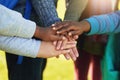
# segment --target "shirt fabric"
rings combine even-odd
[[[0,4],[0,19],[1,17],[0,22],[0,35],[3,35],[6,36],[4,35],[9,36],[15,36],[27,38],[32,38],[34,34],[36,27],[36,26],[35,22],[33,22],[29,20],[24,19],[21,14],[15,11],[9,9],[5,7]],[[29,27],[30,28],[27,27],[28,25]]]
[[[35,58],[23,57],[23,59],[22,64],[18,65],[20,64],[16,64],[16,63],[18,56],[10,54],[8,54],[6,55],[9,73],[9,80],[42,80],[44,68],[45,68],[45,59],[41,58]],[[50,26],[52,24],[61,20],[57,17],[57,15],[54,4],[53,0],[31,0],[33,8],[32,9],[31,13],[30,20],[35,21],[37,25],[44,27]],[[26,0],[20,0],[14,9],[14,10],[19,12],[23,14],[24,14],[24,12]],[[29,28],[29,27],[30,26],[26,27]],[[28,48],[30,46],[29,44]],[[20,49],[23,50],[23,49],[24,48]],[[15,75],[17,76],[14,76]]]
[[[120,44],[120,11],[116,11],[118,12],[115,12],[108,14],[97,16],[92,17],[88,19],[86,19],[90,24],[91,28],[90,33],[89,31],[88,35],[98,34],[102,34],[106,33],[109,34],[109,37],[106,49],[105,54],[101,62],[102,70],[102,75],[105,75],[102,78],[102,80],[120,80],[120,71],[119,73],[120,69],[120,46],[119,48]]]
[[[120,18],[120,11],[119,11],[112,13],[98,16],[94,16],[90,18],[86,19],[90,24],[91,28],[90,33],[89,31],[89,35],[96,34],[104,34],[102,33],[112,34],[120,32],[120,22],[119,24]]]
[[[0,22],[0,48],[1,50],[5,50],[7,52],[14,53],[12,54],[22,55],[30,57],[36,57],[37,54],[40,46],[40,41],[35,40],[31,39],[34,33],[36,28],[36,24],[34,22],[24,19],[21,14],[15,11],[13,11],[1,5],[0,6],[0,19],[1,17]],[[30,44],[33,46],[29,47],[27,46],[30,46]],[[19,38],[19,37],[23,37],[24,38]],[[29,26],[29,28],[26,27]],[[7,37],[10,36],[12,37]],[[29,39],[24,39],[27,38]],[[24,50],[23,48],[24,46]]]

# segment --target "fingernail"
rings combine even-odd
[[[56,30],[56,28],[54,27],[51,29]]]
[[[69,36],[73,35],[71,34],[73,33],[68,33]]]
[[[55,33],[59,34],[61,32],[58,31]]]
[[[53,41],[53,45],[55,45],[55,41]]]
[[[55,24],[50,25],[53,26],[55,26]]]
[[[57,47],[57,50],[59,50],[59,47]]]
[[[79,54],[77,54],[77,57],[79,57]]]
[[[66,39],[63,35],[62,39],[65,40]]]
[[[75,45],[77,42],[78,41],[74,41]]]
[[[73,57],[73,60],[76,61],[76,57]]]

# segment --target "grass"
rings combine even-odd
[[[44,80],[74,80],[75,77],[74,72],[74,64],[72,60],[66,60],[63,56],[59,58],[60,59],[54,58],[48,59],[47,65],[45,70],[44,73]],[[91,68],[93,67],[90,67],[88,78],[88,80],[91,80],[91,75],[92,77],[91,73],[92,68],[91,70]]]
[[[62,57],[61,57],[58,59],[54,58],[48,59],[47,65],[44,73],[44,80],[75,80],[73,79],[74,77],[74,68],[73,63],[70,59],[69,61],[66,60]]]
[[[8,80],[7,73],[6,61],[5,57],[5,53],[2,51],[0,51],[0,80]]]
[[[74,66],[72,61],[70,60],[67,61],[63,56],[58,59],[56,58],[52,58],[48,59],[47,65],[45,70],[44,73],[44,80],[74,80]],[[8,80],[7,75],[7,70],[5,58],[5,53],[2,51],[0,51],[0,80]]]

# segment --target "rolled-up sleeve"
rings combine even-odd
[[[34,58],[37,56],[38,52],[40,47],[41,41],[39,41],[34,39],[30,39],[15,37],[10,37],[0,36],[0,50],[3,50],[12,54],[20,55]]]
[[[7,8],[2,5],[0,5],[0,35],[12,36],[16,36],[20,37],[29,38],[33,37],[33,36],[35,32],[36,27],[36,23],[33,22],[29,20],[24,19],[21,14],[15,11],[11,10]]]

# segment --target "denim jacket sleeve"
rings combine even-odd
[[[3,50],[12,54],[20,55],[34,58],[37,56],[41,42],[37,40],[33,39],[29,39],[16,37],[10,37],[0,36],[0,50]]]
[[[29,38],[33,37],[34,31],[35,33],[36,25],[34,22],[24,19],[21,14],[15,11],[9,9],[1,5],[0,6],[0,35],[11,36],[16,36],[20,37]]]
[[[118,11],[108,14],[96,16],[94,16],[90,18],[86,19],[90,24],[91,25],[91,29],[89,33],[89,35],[96,34],[102,34],[107,33],[108,34],[112,34],[120,32],[120,11]]]

